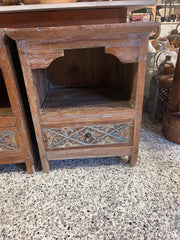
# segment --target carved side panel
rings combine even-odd
[[[38,53],[31,53],[30,57],[29,55],[29,60],[31,68],[32,69],[42,69],[46,68],[50,65],[53,60],[59,57],[63,57],[64,55],[64,51],[62,50],[50,51],[44,50],[44,52]]]
[[[18,149],[16,141],[14,132],[10,130],[11,131],[0,131],[0,152],[3,151],[17,151],[20,149]]]
[[[117,144],[126,145],[130,145],[132,140],[133,128],[133,122],[126,122],[122,123],[110,124],[92,125],[89,125],[77,127],[68,127],[54,128],[42,128],[43,133],[43,137],[46,149],[54,149],[70,147],[85,146],[85,147],[94,145]]]
[[[64,55],[64,50],[58,47],[57,44],[47,43],[48,44],[38,43],[26,43],[24,48],[23,50],[25,53],[28,52],[29,60],[30,65],[31,69],[42,69],[46,68],[50,65],[52,61],[59,57],[63,57]]]
[[[138,62],[138,58],[139,46],[137,45],[138,46],[133,46],[117,47],[105,47],[105,53],[111,54],[115,56],[123,63],[134,63]]]

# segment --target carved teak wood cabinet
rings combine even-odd
[[[5,29],[7,35],[16,41],[24,76],[25,83],[39,149],[43,171],[48,172],[50,168],[49,161],[52,160],[78,158],[85,158],[103,156],[129,156],[129,162],[131,166],[135,165],[137,159],[139,139],[145,75],[147,48],[149,33],[156,28],[157,25],[153,23],[128,23],[112,22],[111,19],[101,20],[91,23],[93,18],[88,21],[83,21],[83,17],[86,18],[85,13],[82,18],[79,11],[79,22],[75,20],[73,24],[65,18],[60,22],[59,26],[47,27],[34,27],[14,29]],[[99,10],[96,10],[96,19]]]
[[[34,160],[32,148],[24,110],[17,80],[11,56],[10,51],[10,45],[8,40],[5,36],[3,31],[0,31],[0,164],[25,163],[28,173],[34,173]]]

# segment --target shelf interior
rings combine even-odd
[[[65,50],[64,57],[58,58],[52,62],[50,66],[46,69],[37,69],[32,71],[38,94],[41,108],[41,112],[54,111],[58,112],[83,111],[88,111],[100,109],[106,110],[116,108],[132,108],[130,103],[133,102],[135,86],[134,85],[134,77],[137,76],[137,63],[125,64],[119,61],[119,59],[113,55],[105,53],[103,47],[99,48],[79,49]]]
[[[69,111],[75,111],[99,109],[106,109],[131,107],[130,103],[128,99],[128,98],[122,90],[114,87],[108,86],[98,86],[94,87],[86,87],[72,88],[54,89],[50,89],[47,97],[42,106],[43,111],[47,111],[47,110],[51,111],[55,110],[56,111]]]
[[[12,112],[8,96],[4,80],[1,68],[0,70],[0,115],[12,115]]]

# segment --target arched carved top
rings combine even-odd
[[[46,48],[47,45],[35,46],[36,47],[28,46],[28,49],[29,61],[31,69],[40,69],[47,68],[51,63],[51,62],[57,58],[65,56],[64,55],[64,50],[57,47],[56,44],[51,44],[51,50],[50,48]],[[123,63],[133,63],[138,62],[139,45],[135,45],[133,46],[125,46],[113,47],[115,46],[109,47],[105,47],[105,53],[114,55],[115,56]]]
[[[138,56],[139,46],[127,46],[123,47],[105,47],[105,53],[114,55],[115,56],[123,63],[133,63],[138,62]]]
[[[62,50],[55,50],[57,51],[53,50],[55,51],[47,51],[41,52],[35,53],[37,52],[29,54],[29,60],[31,68],[32,69],[41,69],[46,68],[50,65],[52,61],[59,57],[63,57],[64,55],[64,51]]]

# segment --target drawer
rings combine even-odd
[[[4,152],[19,151],[19,141],[17,136],[16,129],[0,129],[0,152]]]
[[[111,123],[106,123],[102,124],[98,123],[94,124],[86,124],[88,125],[82,124],[80,125],[62,126],[63,127],[53,126],[48,129],[46,125],[42,129],[44,143],[47,150],[58,149],[62,148],[83,147],[102,145],[110,145],[115,144],[122,145],[131,145],[132,143],[134,125],[132,120],[127,122]]]

